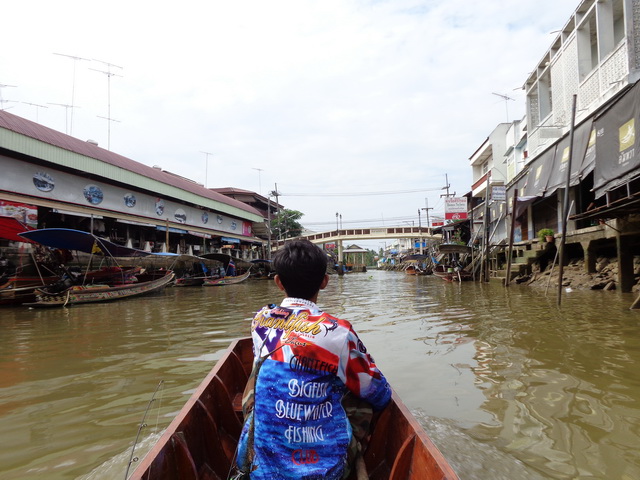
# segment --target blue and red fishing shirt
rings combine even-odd
[[[322,311],[311,301],[295,298],[286,298],[280,306],[268,305],[258,312],[252,322],[253,349],[255,358],[267,356],[258,373],[255,382],[254,408],[245,421],[238,452],[239,466],[247,468],[241,464],[252,444],[253,462],[249,468],[251,479],[341,479],[347,466],[347,451],[353,432],[341,401],[348,391],[372,405],[374,410],[382,409],[391,399],[391,388],[349,322],[332,316]],[[251,440],[249,432],[253,421],[254,432]]]

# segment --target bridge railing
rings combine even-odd
[[[334,230],[296,237],[294,239],[307,239],[313,242],[317,242],[326,239],[335,239],[340,237],[367,236],[374,236],[378,235],[385,236],[401,235],[420,234],[427,236],[431,234],[431,229],[424,227],[387,227],[365,228],[344,229]],[[287,239],[273,242],[273,246],[276,248],[284,244],[284,242],[293,240],[294,238]]]
[[[339,236],[368,235],[376,235],[411,234],[413,233],[418,234],[422,233],[426,235],[430,233],[427,227],[381,227],[376,228],[367,228],[345,229],[336,230],[314,234],[304,236],[299,238],[305,238],[311,240],[319,240],[325,238],[331,238]]]

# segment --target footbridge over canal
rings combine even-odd
[[[300,239],[304,238],[315,244],[335,243],[337,245],[339,262],[343,262],[343,241],[356,242],[359,240],[388,240],[406,238],[418,240],[429,240],[440,241],[442,237],[440,234],[433,234],[431,228],[423,227],[373,227],[367,228],[341,229],[318,233],[312,233],[294,238]],[[277,249],[287,241],[293,240],[290,238],[273,242],[273,248]]]

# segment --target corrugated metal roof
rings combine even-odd
[[[174,174],[150,167],[113,152],[104,149],[96,145],[81,140],[7,112],[0,109],[0,127],[30,138],[84,156],[92,158],[127,171],[132,172],[185,191],[244,211],[262,217],[261,213],[251,206]]]

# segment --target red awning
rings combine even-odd
[[[26,238],[18,236],[17,234],[32,230],[32,228],[22,223],[14,217],[4,216],[0,216],[0,238],[6,239],[11,241],[18,242],[33,243],[32,241]]]

